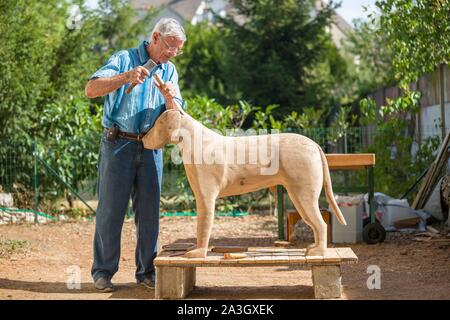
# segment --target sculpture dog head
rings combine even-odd
[[[142,140],[144,145],[144,148],[149,149],[160,149],[165,145],[169,143],[178,143],[182,140],[179,135],[182,113],[178,110],[174,110],[170,109],[165,111],[161,115],[157,120],[151,130],[149,130]]]

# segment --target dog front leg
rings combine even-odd
[[[187,252],[184,256],[190,258],[205,258],[207,254],[208,246],[212,228],[214,220],[215,206],[216,197],[211,196],[205,197],[196,197],[197,217],[197,248],[193,250]]]

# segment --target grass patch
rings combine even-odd
[[[24,250],[29,246],[29,242],[26,240],[0,240],[0,257],[5,257],[9,256],[14,253],[22,252]]]

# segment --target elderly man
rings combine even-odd
[[[97,289],[106,292],[115,290],[110,280],[118,270],[120,256],[121,232],[130,197],[135,217],[137,245],[135,253],[136,271],[135,276],[138,283],[150,288],[154,288],[155,276],[153,261],[157,253],[157,240],[159,232],[159,209],[162,174],[162,149],[152,150],[144,149],[141,138],[152,126],[161,113],[167,109],[182,108],[183,104],[178,85],[178,76],[175,66],[168,60],[182,53],[182,48],[186,39],[184,29],[176,20],[163,18],[155,25],[149,41],[143,41],[138,47],[117,52],[110,57],[107,63],[92,75],[85,89],[86,96],[90,98],[105,96],[102,124],[105,129],[101,141],[99,167],[98,203],[94,241],[94,259],[91,273]],[[151,58],[158,65],[149,72],[143,65]],[[165,83],[162,87],[153,78],[154,73],[158,74]],[[125,91],[133,84],[137,84],[128,95]]]

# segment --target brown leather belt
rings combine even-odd
[[[116,137],[119,138],[123,138],[135,141],[141,141],[145,134],[142,134],[138,135],[124,132],[120,131],[119,130]],[[105,132],[107,132],[109,130],[105,128]]]
[[[142,134],[138,135],[124,132],[120,131],[119,131],[117,135],[117,137],[124,138],[131,140],[137,141],[141,141],[145,134]]]

